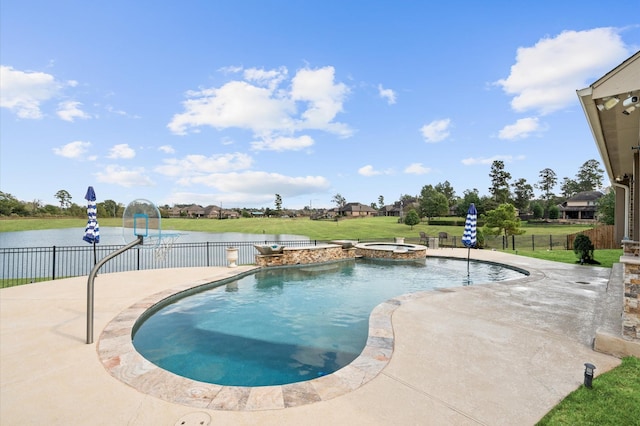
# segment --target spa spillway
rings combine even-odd
[[[355,246],[356,250],[356,255],[365,258],[387,259],[398,260],[407,260],[422,259],[426,257],[427,247],[422,245],[403,243],[368,242],[370,243],[360,243]]]

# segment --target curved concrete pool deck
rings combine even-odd
[[[592,351],[591,344],[597,330],[616,321],[622,307],[610,303],[612,288],[607,288],[612,269],[562,264],[496,252],[473,250],[471,258],[508,264],[531,271],[531,276],[512,281],[439,290],[398,298],[398,307],[388,310],[393,330],[393,353],[388,363],[372,379],[348,392],[338,392],[344,382],[327,387],[319,401],[278,409],[279,393],[274,408],[251,411],[230,411],[169,402],[136,389],[111,376],[97,355],[97,344],[86,345],[86,277],[44,282],[0,290],[0,424],[172,425],[177,424],[260,425],[380,425],[413,424],[456,425],[533,424],[583,381],[584,362],[596,364],[596,376],[620,364],[617,358]],[[180,286],[186,287],[226,278],[253,268],[246,266],[235,268],[189,268],[104,274],[96,278],[94,332],[97,337],[117,315],[152,295]],[[429,250],[428,256],[466,257],[467,249]],[[154,393],[173,392],[162,380],[152,386]]]

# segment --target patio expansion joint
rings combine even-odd
[[[430,393],[418,388],[410,383],[397,377],[397,376],[392,375],[385,371],[384,370],[381,374],[394,381],[444,406],[478,424],[484,426],[488,426],[488,424],[478,419],[472,415],[456,407],[450,403]]]

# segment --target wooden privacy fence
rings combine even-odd
[[[596,228],[587,230],[574,234],[567,235],[567,241],[569,249],[573,249],[573,244],[577,235],[583,234],[589,237],[591,241],[594,245],[595,249],[616,249],[621,248],[621,242],[614,239],[614,225],[604,225]]]

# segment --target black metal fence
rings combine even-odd
[[[107,255],[122,247],[121,245],[100,245],[92,246],[66,246],[15,248],[0,248],[0,288],[34,282],[80,276],[88,276],[95,263]],[[313,246],[325,242],[316,240],[298,240],[292,241],[197,242],[191,243],[175,243],[167,251],[138,247],[128,250],[104,265],[99,272],[104,273],[165,268],[190,267],[227,266],[226,250],[229,246],[238,248],[238,264],[253,264],[257,253],[254,244],[277,244],[293,247]],[[569,250],[569,235],[521,235],[519,236],[485,236],[483,248],[501,250]],[[445,238],[438,238],[438,246],[443,248],[451,247],[458,248],[464,247],[459,236],[449,236]],[[368,238],[359,242],[380,241],[393,241],[393,238]],[[426,244],[422,239],[405,238],[406,243]],[[428,244],[433,249],[436,244],[431,238]]]
[[[0,248],[0,288],[39,281],[49,280],[88,275],[97,261],[122,247],[121,245],[100,245],[92,246],[77,246],[30,247],[24,248]],[[253,264],[257,253],[254,244],[278,244],[290,247],[316,246],[318,241],[298,240],[300,241],[265,241],[177,243],[173,244],[169,250],[134,247],[103,265],[99,272],[104,273],[152,269],[183,267],[227,266],[226,248],[231,247],[238,248],[238,264]]]
[[[569,235],[525,235],[499,236],[484,236],[483,248],[487,249],[506,250],[563,250],[572,249],[569,244]],[[444,248],[448,247],[455,248],[460,248],[464,247],[459,236],[450,236],[446,238],[437,238],[439,247]]]

